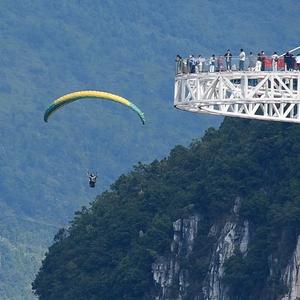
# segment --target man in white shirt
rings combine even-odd
[[[240,49],[239,60],[239,70],[242,71],[244,70],[244,66],[246,57],[246,55],[243,49]]]
[[[205,62],[205,58],[201,56],[203,55],[199,54],[198,58],[196,60],[196,72],[199,73],[203,72],[203,67]]]
[[[278,69],[278,61],[279,57],[277,53],[278,52],[274,52],[272,56],[272,69],[273,71],[277,71]]]

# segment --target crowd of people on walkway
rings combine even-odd
[[[218,55],[212,54],[210,58],[206,58],[199,54],[197,58],[191,53],[187,58],[183,58],[178,54],[175,59],[176,63],[176,74],[187,73],[215,72],[228,71],[293,71],[295,70],[300,71],[300,53],[295,56],[290,52],[287,52],[283,55],[278,55],[276,51],[271,55],[266,55],[264,51],[261,51],[255,55],[251,52],[247,53],[241,48],[238,56],[233,56],[233,55],[229,48],[224,55]]]

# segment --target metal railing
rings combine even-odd
[[[176,58],[176,75],[183,74],[210,72],[219,72],[242,71],[273,71],[300,70],[300,64],[296,62],[294,57],[287,61],[284,57],[280,56],[276,60],[268,56],[264,56],[259,58],[255,55],[250,55],[246,56],[245,61],[241,63],[240,58],[234,56],[230,59],[226,59],[224,55],[222,56],[216,56],[208,58],[203,57],[193,58]]]

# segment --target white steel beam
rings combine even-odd
[[[293,122],[300,123],[300,72],[289,71],[269,72],[254,72],[236,71],[234,72],[224,72],[177,75],[175,80],[174,99],[174,106],[180,109],[193,112],[206,113],[228,116],[275,121]]]

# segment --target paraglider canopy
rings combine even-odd
[[[134,104],[127,99],[117,95],[111,93],[100,91],[77,91],[79,92],[75,92],[67,94],[53,101],[51,105],[49,106],[45,112],[44,117],[44,121],[48,123],[48,119],[52,113],[56,111],[63,106],[70,103],[80,99],[89,98],[94,98],[98,99],[114,101],[127,106],[137,113],[141,120],[143,124],[145,124],[145,120],[144,113]]]

